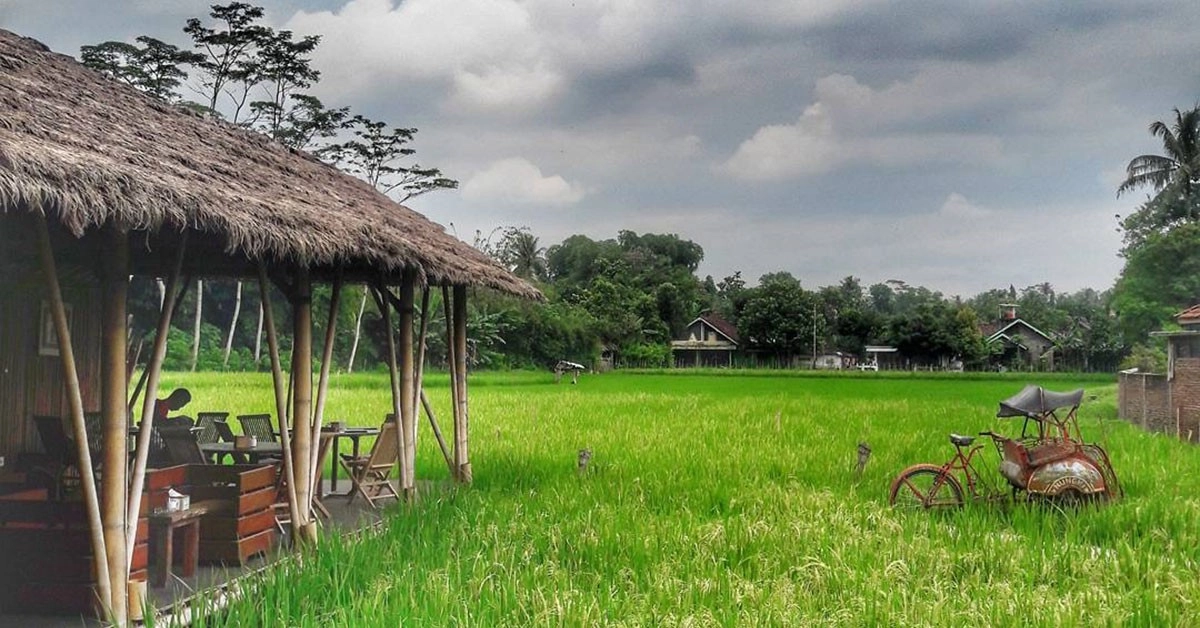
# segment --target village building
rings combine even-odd
[[[1120,418],[1151,431],[1172,434],[1192,442],[1200,442],[1200,305],[1195,305],[1177,314],[1176,320],[1181,330],[1153,332],[1151,336],[1166,339],[1168,359],[1166,373],[1144,373],[1135,368],[1120,372],[1118,384],[1118,413]]]
[[[1055,342],[1051,336],[1029,323],[1018,317],[1016,304],[1002,304],[999,318],[996,322],[980,324],[980,331],[987,345],[993,349],[995,356],[993,361],[996,365],[1007,368],[1019,368],[1023,370],[1053,370]]]
[[[342,285],[368,285],[388,329],[392,391],[400,498],[415,498],[415,428],[422,385],[423,340],[414,330],[427,328],[430,292],[440,291],[446,306],[453,411],[442,450],[453,478],[469,483],[466,306],[469,286],[484,286],[528,298],[540,298],[538,291],[424,217],[316,159],[247,130],[164,103],[100,75],[30,39],[0,29],[0,355],[0,488],[0,612],[74,609],[99,613],[112,623],[125,624],[133,608],[129,593],[146,587],[146,494],[156,486],[147,465],[147,451],[167,333],[180,294],[197,279],[233,278],[257,282],[264,295],[281,295],[291,307],[291,375],[282,371],[272,307],[264,308],[283,461],[278,470],[293,540],[314,537],[315,470],[336,318],[330,317],[325,339],[313,339],[313,302],[313,285],[331,285],[331,310],[336,307]],[[167,287],[139,401],[131,400],[127,297],[131,275],[161,279]],[[32,484],[34,476],[11,471],[8,462],[47,450],[33,417],[52,417],[77,446],[63,462],[78,470],[70,499],[58,499],[57,487]],[[142,426],[131,446],[131,428]]]
[[[689,323],[681,338],[671,341],[671,347],[675,366],[684,368],[693,367],[732,367],[741,345],[736,327],[717,314],[710,312],[705,312]]]

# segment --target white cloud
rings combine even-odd
[[[980,218],[993,213],[986,208],[973,203],[960,193],[954,192],[949,195],[941,207],[939,212],[942,216],[958,218]]]
[[[585,190],[557,175],[547,176],[537,166],[522,158],[507,158],[493,163],[484,170],[471,177],[462,187],[463,199],[479,202],[504,202],[522,204],[551,205],[569,205],[579,202],[586,194]]]
[[[738,179],[753,181],[786,179],[828,173],[853,164],[906,168],[932,163],[985,163],[998,160],[1002,154],[999,138],[982,134],[932,131],[923,133],[890,130],[895,124],[895,109],[875,92],[847,76],[832,75],[818,81],[816,91],[821,100],[807,107],[795,124],[764,126],[743,142],[720,169]],[[927,115],[925,109],[910,109],[914,114]]]

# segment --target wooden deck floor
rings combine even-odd
[[[243,567],[200,566],[193,577],[185,579],[172,576],[165,587],[148,589],[147,594],[157,609],[168,610],[178,602],[189,599],[199,592],[221,587],[241,576],[260,570],[288,553],[285,543],[277,542],[273,551],[266,557],[253,558]],[[346,534],[375,524],[381,520],[380,512],[370,508],[361,497],[350,502],[345,496],[331,494],[322,500],[331,515],[330,519],[322,521],[325,533],[332,529]],[[99,620],[76,615],[7,615],[0,613],[0,628],[98,628],[103,625]],[[337,488],[343,493],[348,490],[350,483],[343,478]],[[432,484],[420,482],[420,494],[435,488]],[[323,481],[328,492],[329,481]]]

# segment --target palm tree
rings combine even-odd
[[[507,233],[501,248],[501,253],[503,260],[510,268],[515,275],[527,279],[544,279],[546,274],[545,249],[539,246],[539,239],[526,229],[513,229]]]
[[[1151,134],[1162,139],[1165,155],[1141,155],[1130,161],[1127,170],[1127,177],[1117,190],[1118,195],[1135,188],[1150,186],[1157,194],[1169,188],[1177,188],[1183,197],[1190,198],[1200,184],[1200,106],[1181,112],[1178,108],[1174,109],[1175,121],[1172,127],[1161,121],[1155,121],[1148,127]]]

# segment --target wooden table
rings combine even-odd
[[[357,458],[360,454],[360,439],[365,436],[374,436],[380,433],[379,428],[344,428],[340,430],[321,430],[325,434],[331,434],[332,442],[332,451],[334,460],[331,471],[330,494],[337,494],[339,462],[339,442],[341,438],[351,439],[353,456]]]
[[[200,517],[208,512],[206,507],[197,506],[185,510],[170,512],[156,512],[149,515],[150,531],[150,578],[151,586],[158,588],[165,586],[174,562],[174,538],[178,532],[182,539],[182,555],[179,560],[181,576],[186,578],[194,575],[198,562]]]
[[[251,464],[256,464],[264,457],[270,457],[281,458],[283,453],[281,442],[265,442],[259,441],[255,447],[247,448],[237,448],[234,443],[222,442],[200,444],[200,449],[206,456],[210,456],[219,461],[222,456],[240,454],[247,457]]]

